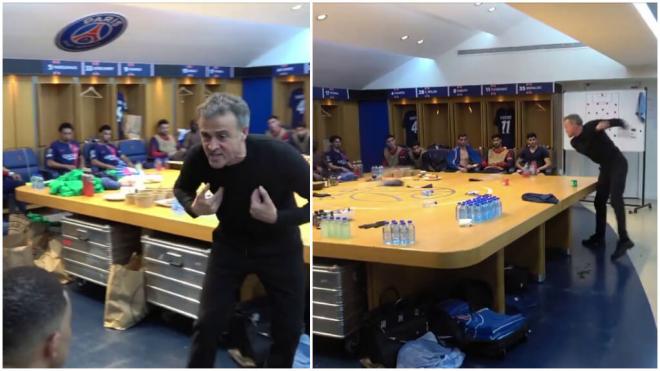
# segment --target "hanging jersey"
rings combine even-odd
[[[292,111],[292,118],[291,127],[294,128],[300,126],[304,124],[305,104],[305,99],[304,90],[301,88],[295,90],[291,93],[289,105]]]
[[[515,147],[515,131],[514,110],[507,108],[501,108],[497,110],[495,118],[495,125],[497,126],[499,133],[502,137],[502,145],[510,149]]]
[[[412,110],[408,111],[404,114],[403,121],[403,125],[405,132],[405,136],[406,140],[405,144],[409,147],[413,145],[414,143],[418,142],[418,123],[416,111]]]
[[[118,91],[117,95],[116,120],[120,139],[124,138],[123,124],[123,120],[125,112],[128,109],[126,100],[123,93],[119,92]]]

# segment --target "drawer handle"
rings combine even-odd
[[[181,267],[183,266],[182,255],[174,253],[168,252],[164,254],[164,260],[169,264],[176,267]]]
[[[78,238],[84,241],[90,240],[89,239],[89,233],[87,230],[81,229],[76,229],[76,230],[78,233]]]

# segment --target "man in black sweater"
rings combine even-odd
[[[600,166],[600,173],[598,179],[594,204],[596,209],[596,232],[588,239],[582,241],[583,245],[594,248],[605,246],[606,211],[606,204],[609,197],[616,216],[619,238],[616,249],[610,259],[615,260],[624,255],[626,251],[634,246],[628,235],[626,228],[625,213],[623,197],[628,167],[627,160],[604,131],[611,127],[626,127],[625,123],[622,119],[593,120],[583,125],[582,120],[579,115],[571,114],[562,119],[566,133],[571,139],[571,145],[580,153],[584,154]]]
[[[234,308],[242,282],[247,274],[256,273],[266,290],[270,309],[272,345],[265,367],[291,367],[300,334],[303,328],[305,270],[299,225],[309,222],[309,203],[302,207],[296,207],[294,192],[309,201],[309,165],[297,151],[289,144],[259,135],[248,135],[250,113],[247,104],[239,97],[216,92],[197,108],[202,144],[189,149],[174,189],[176,197],[191,217],[216,214],[220,224],[213,232],[213,242],[202,292],[198,319],[195,323],[188,367],[213,367],[216,353],[218,335],[226,329]],[[201,192],[195,193],[202,183],[207,183]],[[210,190],[214,195],[205,195]]]

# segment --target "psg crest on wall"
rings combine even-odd
[[[103,46],[111,42],[120,36],[125,30],[127,26],[127,22],[126,18],[119,14],[113,13],[100,13],[87,16],[79,19],[71,23],[62,29],[57,35],[55,39],[56,44],[61,50],[76,52],[89,50]]]

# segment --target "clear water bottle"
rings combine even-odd
[[[348,239],[351,237],[350,222],[348,219],[349,218],[344,217],[342,220],[341,224],[342,228],[342,238],[344,239]]]
[[[328,238],[329,236],[329,221],[328,217],[324,216],[322,217],[321,218],[320,224],[321,230],[321,234],[323,238]]]
[[[399,245],[400,243],[400,231],[399,226],[396,220],[392,220],[390,224],[391,226],[391,237],[392,245]]]
[[[474,212],[473,203],[472,201],[468,201],[464,203],[465,213],[467,219],[474,219]]]
[[[389,222],[386,222],[386,224],[384,224],[382,228],[384,229],[382,230],[383,236],[383,242],[387,245],[391,245],[392,243],[392,239],[391,228]]]
[[[410,245],[414,244],[416,240],[415,227],[411,219],[407,221],[408,227],[407,225],[408,233],[408,242]]]
[[[502,202],[500,198],[498,197],[496,201],[497,207],[497,217],[499,217],[501,216],[503,211],[502,206]]]
[[[462,202],[459,211],[459,219],[465,219],[469,218],[467,204],[466,206],[466,202]]]
[[[481,202],[482,201],[477,201],[473,207],[474,216],[473,217],[473,221],[475,224],[479,224],[483,222],[483,206]]]
[[[176,216],[180,216],[185,214],[185,210],[184,208],[176,198],[175,198],[172,203],[171,208],[173,212]]]
[[[331,227],[331,238],[341,238],[340,234],[341,232],[341,221],[340,217],[335,217],[333,220]]]
[[[399,225],[400,245],[405,246],[409,244],[408,238],[408,234],[409,234],[406,222],[403,220],[399,220]]]
[[[456,205],[455,214],[456,212],[456,217],[457,221],[461,219],[461,214],[463,207],[463,202],[458,202]]]

